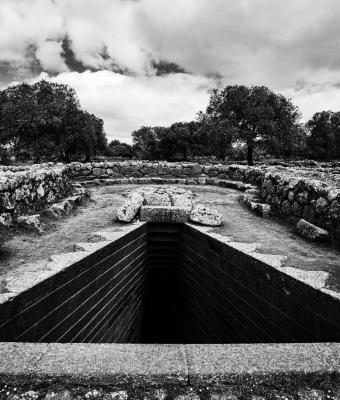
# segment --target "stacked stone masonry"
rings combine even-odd
[[[127,161],[127,162],[108,162],[83,164],[79,163],[72,163],[67,167],[70,177],[82,180],[108,180],[112,183],[154,183],[153,179],[160,178],[160,183],[171,183],[204,184],[217,184],[223,186],[223,180],[240,181],[255,184],[259,187],[263,200],[270,206],[273,213],[278,214],[295,224],[301,218],[328,231],[333,238],[340,239],[340,188],[336,182],[331,186],[321,180],[296,177],[291,169],[281,168],[277,173],[277,168],[268,166],[251,167],[237,164],[227,165],[202,165],[195,163],[178,163]]]
[[[175,163],[135,161],[115,162],[56,164],[44,164],[39,166],[23,167],[2,167],[0,173],[0,213],[5,221],[8,215],[16,214],[18,215],[36,212],[44,208],[49,204],[64,198],[68,196],[70,191],[69,179],[87,182],[117,184],[140,183],[167,183],[210,184],[230,187],[235,181],[235,189],[248,190],[247,184],[258,185],[263,201],[270,205],[272,213],[277,214],[294,223],[302,219],[328,231],[332,238],[340,239],[340,185],[336,179],[330,183],[327,179],[318,180],[300,176],[300,170],[294,174],[294,169],[282,167],[278,168],[266,165],[251,167],[237,164],[229,165],[202,165],[195,163]]]
[[[72,188],[67,175],[67,170],[63,164],[58,164],[50,165],[44,164],[39,166],[35,165],[28,169],[16,170],[12,171],[8,170],[0,172],[0,208],[1,220],[10,222],[12,216],[35,213],[49,206],[48,205],[65,198],[70,195]]]

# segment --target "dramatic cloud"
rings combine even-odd
[[[156,123],[165,124],[181,119],[188,120],[208,101],[208,90],[221,83],[261,84],[288,95],[300,106],[306,120],[316,111],[329,108],[340,110],[340,4],[338,0],[287,0],[283,2],[268,0],[99,0],[0,0],[0,86],[4,86],[15,80],[34,79],[46,72],[55,79],[74,85],[84,106],[104,118],[108,133],[127,139],[131,130],[142,124]]]
[[[138,78],[108,71],[93,72],[87,71],[83,73],[74,72],[62,73],[55,77],[49,77],[45,72],[33,80],[46,79],[61,83],[65,83],[75,88],[79,97],[82,106],[102,118],[105,122],[105,129],[110,139],[116,139],[131,142],[130,133],[143,125],[169,125],[175,121],[190,121],[199,109],[204,109],[209,99],[208,89],[215,84],[210,78],[179,73],[153,77],[144,77]]]

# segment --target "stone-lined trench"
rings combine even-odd
[[[231,243],[223,243],[187,224],[172,224],[151,223],[140,225],[125,235],[92,253],[0,306],[0,341],[34,342],[137,343],[262,343],[293,342],[334,342],[340,339],[340,301],[301,282],[233,247]]]

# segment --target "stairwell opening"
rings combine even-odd
[[[339,341],[340,337],[340,301],[288,276],[268,265],[186,224],[147,223],[142,225],[120,238],[18,296],[0,305],[0,341],[32,342],[137,343],[254,343]]]

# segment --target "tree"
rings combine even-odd
[[[10,87],[0,92],[0,144],[11,147],[16,154],[25,151],[29,151],[38,163],[43,157],[48,159],[59,158],[68,162],[71,157],[80,155],[88,159],[98,151],[103,150],[106,146],[106,139],[102,120],[80,108],[80,104],[74,89],[66,85],[48,82],[43,80],[31,85],[24,83]]]
[[[335,146],[335,157],[339,159],[340,159],[340,111],[333,113],[333,114],[331,118],[331,123],[334,136]]]
[[[170,161],[178,161],[187,160],[190,151],[191,139],[192,137],[189,123],[178,122],[173,124],[167,128],[163,128],[158,130],[159,147],[161,155],[161,158]]]
[[[117,157],[132,158],[133,156],[133,151],[132,146],[126,143],[121,142],[118,140],[113,140],[109,143],[108,148],[108,153],[113,156]]]
[[[238,138],[244,141],[247,147],[247,160],[249,165],[253,165],[253,158],[254,148],[257,142],[271,136],[273,138],[282,128],[287,126],[285,133],[288,137],[292,129],[296,124],[299,117],[299,113],[297,107],[292,104],[290,100],[281,95],[276,94],[264,86],[256,86],[248,87],[241,85],[236,85],[232,86],[227,86],[223,91],[215,90],[212,94],[206,112],[213,120],[223,121],[232,125],[237,133]]]
[[[132,133],[133,143],[133,150],[137,157],[141,159],[147,159],[152,160],[159,159],[159,153],[160,155],[159,147],[159,143],[158,132],[163,128],[157,127],[150,127],[144,126],[137,130]]]
[[[195,140],[195,144],[199,144],[197,151],[198,155],[214,156],[223,161],[231,149],[233,138],[237,135],[237,130],[230,121],[229,119],[220,119],[216,116],[201,112],[199,112],[197,116],[197,130],[194,136]]]
[[[78,110],[74,114],[72,120],[68,121],[65,127],[65,134],[61,136],[61,143],[59,140],[59,146],[62,150],[64,159],[68,162],[74,157],[88,161],[99,151],[104,152],[106,149],[107,141],[103,127],[103,121],[94,115],[82,110]]]
[[[322,111],[314,114],[311,120],[309,120],[306,124],[310,131],[310,135],[307,142],[309,150],[310,156],[317,159],[328,160],[340,156],[340,113],[334,113],[331,111]]]

